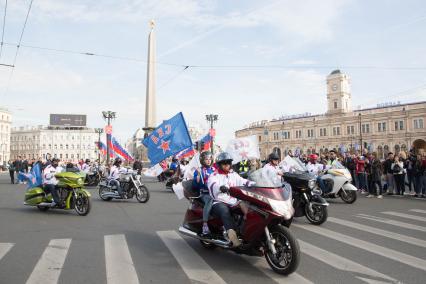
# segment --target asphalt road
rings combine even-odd
[[[288,277],[283,277],[272,272],[263,258],[245,257],[219,249],[211,251],[202,248],[198,241],[177,235],[177,229],[182,221],[187,205],[185,200],[180,201],[160,183],[146,182],[152,196],[148,204],[139,204],[134,200],[105,202],[100,200],[95,188],[89,189],[92,193],[92,210],[88,216],[82,217],[72,211],[68,212],[56,210],[41,212],[35,208],[22,205],[26,185],[9,185],[6,175],[0,173],[0,283],[108,283],[181,283],[422,283],[426,283],[426,200],[403,197],[386,197],[382,200],[359,197],[355,204],[348,205],[339,200],[330,200],[329,220],[319,227],[308,224],[305,218],[297,218],[291,228],[299,241],[302,252],[300,265],[296,273]]]

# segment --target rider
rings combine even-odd
[[[331,150],[329,153],[329,160],[327,162],[327,168],[331,168],[333,166],[338,162],[337,155],[335,150]]]
[[[273,152],[268,157],[268,162],[262,169],[262,174],[264,177],[273,178],[274,180],[275,181],[280,182],[283,175],[283,172],[279,169],[278,165],[280,159],[277,153]]]
[[[193,185],[194,189],[199,189],[201,197],[199,198],[204,202],[203,213],[203,221],[202,236],[209,237],[210,233],[208,225],[208,220],[212,205],[213,201],[212,197],[210,196],[209,191],[207,185],[210,175],[214,173],[215,169],[212,165],[212,153],[208,151],[201,153],[200,157],[201,169],[194,171]]]
[[[317,179],[318,184],[322,192],[326,193],[326,187],[324,182],[320,175],[324,168],[323,164],[319,163],[318,162],[318,155],[314,154],[311,154],[310,156],[310,160],[307,165],[307,170],[308,168],[309,173],[313,174]]]
[[[210,194],[214,200],[211,212],[215,217],[220,217],[228,236],[234,247],[238,247],[242,245],[236,233],[236,226],[231,215],[231,209],[239,207],[244,214],[244,220],[248,210],[248,206],[237,199],[229,195],[229,190],[231,186],[247,186],[251,184],[251,182],[241,177],[231,169],[233,160],[230,154],[226,152],[221,152],[216,159],[216,163],[218,167],[217,171],[208,178],[208,187]]]
[[[52,207],[60,203],[60,199],[57,190],[56,185],[58,184],[58,180],[56,179],[55,174],[60,172],[58,167],[59,159],[55,158],[53,158],[50,162],[50,163],[43,171],[43,182],[44,190],[51,193],[53,198],[53,202],[51,204]]]
[[[114,161],[113,165],[111,168],[109,177],[108,177],[110,185],[115,185],[117,189],[119,195],[123,198],[124,198],[124,195],[123,190],[118,179],[119,179],[119,177],[120,173],[124,173],[128,171],[125,168],[121,167],[122,161],[120,158],[116,158]]]

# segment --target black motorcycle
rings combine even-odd
[[[122,188],[123,192],[122,196],[119,195],[118,190],[115,184],[111,184],[109,180],[103,179],[99,184],[99,195],[102,200],[106,201],[110,201],[113,199],[131,199],[135,196],[139,203],[145,203],[149,201],[150,195],[148,189],[141,181],[141,176],[134,172],[129,172],[121,175],[119,181]]]
[[[86,174],[85,183],[86,186],[97,186],[103,177],[103,173],[100,167],[92,167],[88,173]]]
[[[284,180],[292,186],[293,206],[295,210],[294,217],[300,217],[305,216],[309,222],[315,225],[320,225],[326,221],[328,216],[328,204],[326,200],[320,196],[321,192],[317,187],[316,179],[308,173],[304,164],[299,159],[287,157],[286,161],[291,171],[284,173]]]

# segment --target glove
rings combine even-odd
[[[218,189],[223,193],[225,193],[229,192],[229,188],[226,186],[222,186]]]

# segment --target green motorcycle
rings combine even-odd
[[[80,215],[83,216],[87,215],[90,211],[91,207],[90,198],[91,194],[83,188],[85,177],[85,173],[64,172],[55,174],[55,176],[58,180],[57,189],[61,206],[52,206],[51,204],[53,200],[51,193],[47,193],[40,187],[36,187],[28,189],[25,195],[25,205],[33,206],[37,206],[38,209],[42,211],[46,211],[52,208],[68,210],[73,209]]]

